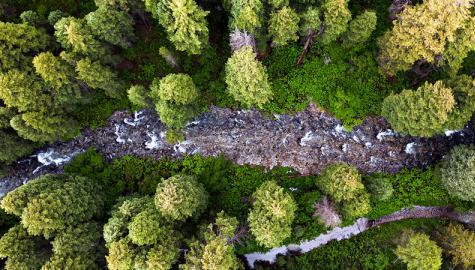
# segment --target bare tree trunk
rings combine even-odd
[[[317,36],[321,35],[324,31],[326,27],[325,28],[325,24],[322,24],[322,25],[318,31],[319,32],[314,32],[316,31],[312,29],[308,29],[307,37],[306,40],[303,51],[302,52],[299,56],[295,64],[296,65],[301,65],[303,61],[304,58],[310,49],[312,45],[314,37]]]

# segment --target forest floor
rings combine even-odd
[[[327,165],[337,162],[344,162],[354,165],[364,174],[376,172],[395,173],[404,168],[423,168],[437,161],[456,144],[469,144],[475,141],[474,131],[471,127],[455,132],[446,132],[446,136],[437,136],[430,138],[420,138],[399,135],[390,129],[388,124],[382,117],[367,117],[361,125],[357,126],[350,131],[346,131],[340,121],[311,104],[307,109],[293,115],[266,115],[256,110],[245,111],[214,107],[199,116],[182,130],[186,139],[174,145],[167,143],[165,138],[166,128],[160,121],[155,112],[147,110],[132,113],[125,111],[119,111],[113,114],[106,125],[95,130],[87,129],[79,136],[71,141],[53,144],[29,158],[20,161],[8,168],[5,176],[0,179],[1,191],[4,193],[41,174],[61,172],[62,166],[75,155],[92,147],[109,159],[118,158],[128,155],[157,158],[199,154],[203,156],[217,156],[222,154],[228,159],[238,164],[246,164],[262,166],[269,169],[276,166],[289,167],[304,175],[320,173]]]

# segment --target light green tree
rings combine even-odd
[[[241,269],[243,268],[236,256],[233,247],[230,243],[230,239],[234,237],[238,223],[237,218],[225,216],[223,211],[218,214],[215,224],[209,224],[204,232],[202,237],[190,243],[190,250],[186,254],[185,259],[185,263],[178,266],[183,270],[208,269],[225,269],[230,270]]]
[[[320,9],[314,7],[310,7],[305,10],[305,11],[301,16],[300,34],[303,36],[308,35],[309,30],[310,31],[315,31],[319,30],[322,25],[321,14],[321,13]]]
[[[472,146],[456,146],[445,156],[444,156],[436,170],[436,175],[441,181],[443,185],[450,195],[454,197],[462,200],[475,202],[475,148]]]
[[[283,188],[277,185],[276,181],[266,181],[253,193],[253,205],[248,217],[250,231],[255,238],[258,244],[269,248],[278,246],[287,238],[291,235],[291,226],[294,219],[297,208],[296,204],[292,196],[284,192]]]
[[[160,100],[174,103],[178,105],[187,105],[193,102],[197,99],[198,95],[198,91],[192,79],[189,75],[185,74],[170,74],[159,80],[158,84],[156,80],[153,84],[152,82],[151,90],[151,94],[156,100]]]
[[[254,35],[256,35],[263,24],[262,20],[264,11],[263,4],[261,0],[232,0],[231,3],[230,13],[231,15],[229,22],[230,23],[229,28],[233,30],[237,29],[241,31],[246,31]]]
[[[157,186],[155,197],[155,205],[160,213],[166,218],[172,220],[183,221],[190,217],[199,215],[206,209],[208,197],[206,190],[202,184],[198,182],[196,178],[192,176],[182,175],[175,175],[161,182]]]
[[[287,45],[290,42],[296,41],[298,38],[297,31],[298,33],[299,28],[298,24],[300,19],[297,13],[292,9],[288,7],[284,7],[276,12],[272,12],[270,16],[269,34],[270,34],[275,44],[281,46]]]
[[[361,181],[361,176],[356,168],[352,166],[345,163],[337,163],[327,167],[320,177],[317,178],[317,187],[330,197],[336,202],[341,202],[347,200],[355,199],[358,192],[364,190],[364,186]]]
[[[48,247],[48,243],[44,238],[29,235],[26,230],[20,225],[16,225],[8,230],[0,239],[0,258],[6,259],[5,266],[5,270],[28,269],[40,269],[41,267],[48,259],[49,252]]]
[[[469,17],[470,9],[471,5],[469,0],[462,0],[458,1],[448,0],[427,0],[415,6],[409,5],[399,14],[397,20],[393,20],[393,26],[392,30],[387,32],[379,41],[379,45],[381,50],[378,59],[381,70],[384,74],[391,75],[395,75],[399,71],[404,71],[409,70],[416,61],[423,60],[438,66],[440,56],[444,55],[447,45],[455,41],[457,34],[457,30],[462,28]]]
[[[448,130],[456,130],[463,129],[466,123],[470,121],[475,111],[475,79],[467,75],[461,75],[453,78],[447,81],[446,85],[451,88],[454,96],[456,105],[453,110],[449,113],[447,122],[444,124],[444,128]]]
[[[350,21],[348,29],[343,35],[343,46],[349,48],[363,43],[368,40],[372,33],[376,29],[377,21],[377,14],[373,11],[366,11]]]
[[[151,245],[169,237],[173,234],[173,230],[170,224],[168,224],[156,209],[152,208],[147,208],[132,218],[131,222],[128,225],[129,237],[134,244],[139,245]]]
[[[21,218],[21,223],[31,235],[42,235],[49,238],[55,234],[62,231],[75,224],[89,220],[95,215],[100,212],[103,204],[101,190],[99,186],[92,181],[86,178],[78,176],[56,175],[44,175],[28,183],[5,195],[1,202],[1,207],[8,213],[15,214]]]
[[[449,114],[454,110],[455,100],[451,90],[442,81],[438,81],[433,84],[427,82],[415,91],[409,90],[404,90],[400,93],[391,95],[385,98],[382,105],[382,111],[381,115],[387,119],[393,129],[399,132],[412,135],[413,136],[430,137],[435,134],[443,132],[445,123],[449,120]]]
[[[342,212],[345,218],[350,219],[359,218],[357,217],[362,217],[369,213],[371,209],[370,195],[364,190],[359,190],[354,196],[353,198],[343,202],[342,208]]]
[[[471,269],[475,264],[475,234],[474,232],[464,228],[462,224],[453,224],[451,223],[446,229],[444,234],[442,236],[442,244],[444,251],[450,255],[455,265],[461,265],[465,269]]]
[[[13,117],[10,122],[11,127],[17,132],[20,137],[36,142],[48,142],[52,143],[59,140],[64,140],[71,139],[79,133],[79,124],[75,119],[63,115],[55,114],[49,114],[46,112],[27,112],[20,114]]]
[[[248,46],[244,46],[233,54],[228,60],[225,67],[226,75],[225,79],[228,86],[227,90],[234,99],[246,107],[256,106],[256,107],[260,108],[271,99],[272,93],[266,72],[262,64],[255,57],[252,47]]]
[[[435,242],[430,239],[428,235],[421,233],[415,233],[409,237],[406,242],[398,246],[395,252],[398,257],[407,265],[408,270],[437,270],[441,268],[442,262],[442,250]]]
[[[0,72],[4,72],[15,68],[26,71],[31,69],[31,64],[32,56],[47,49],[51,43],[51,39],[43,29],[36,28],[25,24],[17,24],[6,22],[0,22]]]
[[[471,19],[466,20],[464,27],[458,30],[456,34],[454,42],[449,43],[444,53],[443,58],[445,67],[448,72],[452,77],[456,75],[462,66],[464,60],[468,55],[471,52],[475,51],[475,15],[469,18]]]
[[[104,90],[107,95],[111,97],[120,97],[124,91],[123,86],[119,80],[117,74],[110,68],[101,64],[100,62],[96,61],[92,61],[88,58],[84,58],[77,62],[76,70],[78,79],[83,81],[89,86],[94,89],[99,89]]]
[[[104,6],[105,7],[100,7],[96,10],[86,15],[85,18],[93,34],[101,39],[114,45],[120,46],[124,48],[128,48],[132,46],[132,41],[136,38],[134,34],[133,24],[134,24],[132,17],[127,12]]]
[[[205,18],[209,13],[200,8],[194,0],[165,0],[159,1],[154,5],[152,3],[152,8],[158,9],[154,12],[158,17],[160,24],[164,27],[167,32],[169,40],[174,44],[176,49],[180,51],[184,51],[190,54],[199,54],[208,44],[208,31],[207,22]]]
[[[159,115],[161,121],[168,127],[174,129],[180,129],[184,127],[189,121],[191,121],[196,114],[196,110],[193,106],[189,105],[184,106],[182,105],[177,105],[173,103],[160,100],[156,102],[155,108]]]
[[[348,0],[325,0],[322,5],[322,9],[325,23],[326,27],[321,39],[324,44],[328,44],[334,41],[342,34],[346,31],[348,27],[348,23],[351,19],[351,13],[348,7]]]
[[[146,108],[153,107],[153,102],[151,98],[150,99],[150,94],[149,92],[144,86],[140,85],[133,85],[127,90],[127,94],[130,102],[133,104],[142,108]]]

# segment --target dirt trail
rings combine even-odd
[[[344,239],[348,239],[369,229],[385,223],[393,222],[405,219],[424,218],[444,218],[453,220],[464,223],[468,225],[475,226],[475,212],[471,211],[464,213],[458,213],[449,207],[429,206],[415,206],[411,208],[404,208],[398,211],[375,220],[369,220],[366,218],[360,218],[353,224],[342,228],[337,227],[310,240],[303,241],[298,244],[292,244],[275,248],[263,253],[257,252],[244,255],[250,268],[253,268],[257,261],[268,263],[274,263],[278,255],[285,255],[289,252],[293,254],[302,254],[327,244],[331,241],[335,240],[339,241]]]
[[[291,167],[303,174],[317,174],[329,164],[341,161],[355,165],[362,173],[383,172],[395,173],[405,167],[424,167],[440,159],[453,145],[474,143],[474,129],[468,128],[458,132],[449,132],[447,136],[439,136],[427,139],[399,135],[392,131],[386,121],[380,117],[368,117],[362,125],[356,127],[350,132],[345,131],[340,121],[311,104],[306,110],[293,115],[265,115],[258,110],[239,111],[214,107],[199,116],[183,130],[187,140],[175,145],[170,145],[165,140],[166,128],[159,120],[155,112],[148,110],[132,113],[121,111],[114,113],[105,126],[95,130],[86,130],[77,138],[67,142],[53,144],[29,158],[23,160],[8,169],[6,176],[0,179],[0,193],[4,193],[41,174],[61,172],[62,166],[76,154],[92,146],[109,158],[119,158],[128,154],[143,157],[160,158],[166,156],[180,157],[185,154],[189,155],[216,156],[222,154],[229,159],[239,164],[259,165],[268,168],[279,166]]]

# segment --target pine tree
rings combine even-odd
[[[299,21],[299,17],[296,12],[292,9],[288,7],[284,7],[276,12],[272,12],[270,16],[270,20],[269,33],[272,37],[273,41],[276,45],[282,46],[286,45],[290,42],[295,41],[299,38],[297,34],[299,28],[298,25]]]
[[[183,221],[188,218],[193,216],[197,216],[205,210],[207,205],[208,195],[202,184],[197,181],[195,177],[184,175],[176,175],[164,180],[158,184],[155,196],[155,205],[160,213],[166,218],[172,220]]]
[[[319,189],[332,198],[335,202],[339,202],[356,198],[356,194],[362,190],[364,190],[364,186],[361,180],[361,176],[356,168],[350,165],[343,163],[338,163],[328,166],[317,180],[317,185]]]
[[[154,13],[158,17],[160,24],[164,27],[167,32],[169,40],[174,44],[176,49],[180,51],[184,51],[190,54],[199,54],[204,48],[208,46],[208,31],[207,22],[205,18],[210,12],[201,9],[194,0],[164,0],[162,1],[158,1],[156,5],[152,4],[152,8],[157,9]]]
[[[151,96],[155,98],[155,100],[160,100],[164,101],[171,102],[178,105],[186,105],[190,104],[196,100],[198,96],[198,91],[192,79],[189,75],[185,74],[170,74],[160,80],[158,84],[156,80],[151,87]]]
[[[320,9],[314,7],[310,7],[306,9],[306,11],[301,15],[301,19],[300,34],[303,36],[308,35],[309,31],[318,31],[322,25],[322,21],[320,17],[321,13]]]
[[[455,1],[451,0],[427,0],[415,6],[407,6],[398,16],[397,20],[393,20],[393,29],[389,31],[380,39],[379,44],[381,51],[378,58],[382,72],[388,75],[394,75],[399,71],[404,71],[409,70],[416,61],[423,60],[438,66],[440,57],[444,54],[447,44],[453,43],[456,38],[458,30],[462,28],[469,17],[470,1],[466,0]]]
[[[252,48],[248,45],[233,53],[233,54],[228,60],[225,67],[226,75],[225,79],[228,86],[227,90],[234,99],[246,107],[256,106],[256,107],[260,108],[271,99],[272,93],[266,72],[262,64],[257,60]]]
[[[88,58],[84,58],[77,62],[76,70],[78,79],[83,81],[89,86],[94,89],[99,89],[104,90],[107,95],[115,98],[119,97],[123,94],[124,90],[122,85],[118,78],[118,75],[110,68],[101,64],[100,62],[96,61],[92,61]]]
[[[271,248],[279,245],[287,238],[291,235],[291,226],[294,219],[297,208],[296,204],[291,195],[285,193],[283,188],[279,187],[275,181],[266,181],[254,193],[252,197],[254,201],[252,208],[249,214],[248,219],[250,230],[256,239],[257,243],[265,247]]]
[[[35,28],[26,24],[17,24],[5,22],[0,22],[0,72],[5,72],[14,68],[27,71],[31,69],[31,64],[32,56],[47,49],[51,42],[51,39],[44,30]]]
[[[325,0],[322,5],[322,9],[325,23],[326,27],[321,39],[324,44],[328,44],[336,40],[340,35],[346,31],[348,27],[348,23],[351,18],[351,13],[348,8],[348,0]]]
[[[9,164],[14,161],[21,157],[28,155],[32,153],[35,145],[21,138],[17,135],[11,132],[5,131],[0,128],[0,163]]]
[[[442,236],[442,243],[445,251],[451,256],[453,261],[455,265],[461,265],[465,269],[469,269],[475,265],[475,234],[474,232],[464,228],[462,224],[449,224]]]
[[[108,7],[100,7],[95,11],[90,13],[85,16],[87,23],[93,34],[101,39],[114,45],[120,46],[124,48],[128,48],[132,46],[132,42],[135,38],[133,26],[134,23],[132,17],[127,12],[118,10]]]
[[[451,196],[462,200],[475,202],[475,148],[472,146],[455,146],[449,153],[448,155],[444,156],[436,170],[435,175],[441,180],[442,184]]]
[[[129,237],[133,243],[140,246],[145,245],[151,245],[158,242],[163,241],[171,235],[173,234],[173,230],[170,224],[167,224],[164,219],[157,210],[152,208],[149,208],[144,210],[132,218],[131,222],[128,225]]]
[[[456,75],[462,66],[464,60],[468,55],[471,52],[475,51],[475,17],[470,17],[470,19],[466,20],[464,27],[458,30],[456,34],[454,42],[449,43],[445,51],[443,56],[443,60],[445,67],[448,72],[452,77]]]
[[[80,222],[88,221],[97,213],[101,211],[102,203],[100,188],[90,180],[86,178],[78,176],[56,175],[44,175],[26,184],[7,194],[1,201],[1,207],[8,213],[15,214],[21,217],[21,223],[31,235],[42,235],[48,238],[59,232],[63,231],[69,227]]]
[[[421,233],[414,233],[413,235],[409,236],[408,240],[397,248],[395,252],[398,257],[407,265],[408,270],[437,270],[441,268],[442,262],[442,250],[434,241],[430,240],[429,236],[425,234]]]
[[[153,102],[151,98],[150,99],[150,94],[149,92],[144,86],[140,85],[132,85],[127,91],[128,97],[130,102],[133,104],[142,108],[146,108],[153,107]]]
[[[375,12],[371,11],[366,11],[354,19],[350,21],[348,29],[343,35],[343,46],[348,48],[351,47],[356,46],[367,41],[376,27],[377,21],[377,16]]]
[[[426,83],[415,91],[408,90],[404,90],[400,93],[395,95],[391,95],[385,98],[382,105],[382,114],[396,131],[414,136],[430,137],[435,134],[443,132],[445,123],[449,120],[449,114],[454,110],[455,102],[451,89],[446,87],[440,80],[433,84]]]
[[[229,28],[232,30],[238,29],[240,31],[246,31],[252,35],[256,35],[263,24],[262,20],[264,11],[263,4],[261,0],[231,0],[231,7],[230,11],[231,15],[230,20],[230,24]]]

